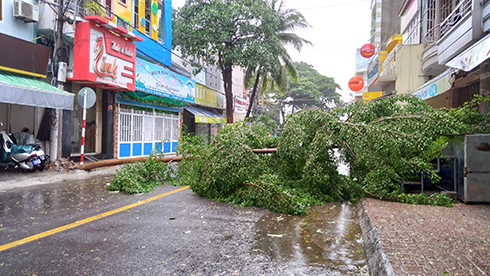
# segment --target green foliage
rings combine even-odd
[[[275,134],[279,127],[279,125],[277,121],[269,116],[265,114],[262,114],[262,115],[251,117],[248,121],[256,123],[260,123],[264,125],[267,129],[269,133],[274,134]]]
[[[280,93],[280,91],[275,91],[275,97],[281,101],[286,105],[292,106],[296,110],[305,109],[314,107],[323,108],[328,108],[330,103],[340,103],[340,94],[336,92],[340,87],[333,78],[327,77],[320,74],[309,64],[302,62],[294,62],[293,64],[298,73],[299,81],[297,82],[289,82],[286,93]]]
[[[268,29],[269,31],[265,38],[257,41],[253,47],[262,48],[263,55],[254,57],[257,59],[251,61],[247,69],[245,76],[245,86],[247,90],[253,82],[253,87],[249,108],[246,117],[250,117],[250,113],[255,102],[257,90],[261,91],[260,96],[263,96],[266,91],[274,91],[276,88],[281,94],[285,93],[288,80],[294,83],[298,83],[298,75],[293,62],[284,45],[293,45],[296,50],[300,51],[304,44],[310,44],[312,43],[298,36],[294,33],[294,29],[310,27],[303,15],[299,12],[293,9],[284,9],[282,1],[272,0],[268,2],[269,6],[274,13],[273,20]]]
[[[331,201],[347,200],[354,203],[365,196],[410,203],[452,206],[453,201],[444,194],[423,195],[402,194],[400,181],[417,179],[422,171],[435,181],[439,180],[432,159],[440,155],[449,142],[443,135],[463,133],[485,121],[485,116],[457,110],[435,110],[422,101],[412,96],[398,96],[374,102],[353,104],[349,106],[327,110],[321,109],[306,109],[291,115],[283,126],[281,137],[267,137],[268,130],[260,123],[229,125],[220,132],[211,145],[196,141],[197,137],[186,137],[179,151],[187,156],[179,166],[178,181],[180,185],[189,185],[198,194],[219,201],[225,201],[245,206],[260,206],[274,211],[292,214],[304,214],[310,205]],[[253,154],[252,148],[278,147],[276,154]],[[338,167],[340,161],[349,165],[349,175],[339,174]]]
[[[106,12],[104,8],[98,1],[94,0],[85,0],[83,4],[84,8],[86,9],[86,13],[89,15],[96,15],[103,16]]]
[[[451,115],[455,117],[460,121],[464,123],[464,127],[461,131],[461,133],[472,133],[476,134],[481,133],[490,133],[490,114],[489,112],[482,114],[478,111],[478,107],[483,104],[488,104],[490,100],[490,96],[484,97],[475,93],[472,100],[463,104],[463,106],[457,109],[452,109],[448,111]]]
[[[424,193],[419,193],[421,194],[400,194],[397,199],[401,202],[403,203],[418,204],[438,206],[444,206],[451,207],[454,205],[454,201],[450,198],[445,195],[446,194],[436,193],[432,194],[428,196]]]
[[[233,116],[232,106],[233,100],[231,88],[233,81],[231,75],[234,65],[246,68],[250,65],[261,64],[264,56],[272,56],[262,41],[272,37],[272,30],[276,24],[273,10],[263,0],[229,0],[225,1],[215,0],[188,0],[183,7],[176,11],[173,21],[173,36],[174,46],[178,45],[183,56],[188,58],[199,59],[210,65],[217,64],[222,74],[225,91],[228,122],[232,124]]]
[[[167,164],[158,160],[156,154],[152,153],[145,161],[132,163],[123,166],[114,177],[107,189],[111,191],[122,191],[129,194],[142,193],[146,193],[154,190],[158,186],[171,179],[172,171]]]
[[[404,194],[399,181],[417,179],[422,172],[435,181],[439,180],[432,160],[440,155],[449,142],[443,135],[464,133],[481,125],[487,120],[486,115],[479,115],[471,111],[485,99],[481,98],[457,110],[437,110],[430,107],[423,101],[411,96],[397,96],[366,104],[360,103],[330,110],[312,109],[303,110],[290,116],[284,125],[281,137],[268,137],[269,131],[262,123],[247,124],[243,123],[226,125],[210,144],[201,136],[185,135],[176,153],[183,156],[177,170],[176,185],[190,185],[194,193],[219,201],[224,201],[245,206],[259,206],[278,212],[298,215],[305,214],[309,206],[329,201],[347,201],[354,203],[365,196],[414,204],[426,204],[444,206],[451,206],[455,203],[444,194]],[[154,154],[144,162],[127,165],[118,173],[108,189],[113,190],[122,190],[129,193],[147,192],[168,179],[171,173],[166,164],[156,160]],[[252,149],[277,147],[277,154],[255,154]],[[338,167],[340,161],[349,165],[349,175],[339,174]]]

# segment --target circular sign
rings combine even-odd
[[[351,90],[356,92],[362,90],[364,86],[364,81],[362,77],[355,76],[350,79],[348,85]]]
[[[153,3],[152,4],[152,13],[155,15],[157,15],[158,9],[157,3],[155,2]]]
[[[77,95],[77,100],[79,104],[82,108],[84,107],[84,103],[85,95],[86,93],[86,99],[85,108],[87,108],[87,109],[91,107],[95,104],[96,99],[96,95],[93,89],[88,87],[81,88]]]
[[[360,50],[361,56],[366,57],[364,58],[369,58],[373,56],[375,52],[375,47],[371,44],[367,43],[362,46]]]

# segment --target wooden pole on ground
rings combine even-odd
[[[116,159],[104,160],[96,162],[86,163],[83,164],[82,169],[88,171],[97,168],[109,166],[113,166],[120,165],[126,163],[131,163],[141,161],[143,161],[147,159],[147,157],[138,157],[138,158]],[[163,162],[177,162],[181,161],[182,157],[183,156],[171,156],[173,157],[169,157],[157,158],[157,159]]]
[[[136,157],[138,158],[115,159],[104,160],[95,162],[88,163],[84,163],[81,167],[83,170],[90,171],[90,170],[102,167],[120,165],[126,163],[130,163],[142,161],[146,160],[149,157]],[[157,158],[159,160],[166,163],[173,162],[179,162],[182,160],[182,156],[173,156],[169,157]],[[262,154],[273,153],[277,152],[277,148],[267,148],[263,149],[252,149],[253,152],[257,154]]]

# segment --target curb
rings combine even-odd
[[[368,211],[364,205],[364,200],[361,200],[356,206],[357,213],[359,217],[359,222],[361,229],[368,264],[370,272],[370,275],[379,276],[395,276],[394,272],[388,257],[383,250],[382,245],[378,238],[378,232],[376,228],[372,226]]]
[[[0,172],[0,192],[4,192],[8,190],[46,184],[69,181],[83,180],[92,177],[99,177],[115,175],[120,166],[112,166],[92,170],[90,171],[85,171],[80,169],[61,172],[53,172],[47,171],[31,173],[27,172],[18,172],[16,171],[8,173]]]

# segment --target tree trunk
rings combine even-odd
[[[246,118],[249,118],[252,109],[256,94],[257,89],[260,76],[260,72],[257,72],[256,80],[255,81],[254,86],[251,97],[249,100],[249,106],[247,111]]]
[[[232,82],[232,67],[231,63],[227,63],[225,66],[225,70],[223,72],[224,87],[226,100],[226,109],[227,123],[233,123],[234,119],[233,112],[233,103]]]

